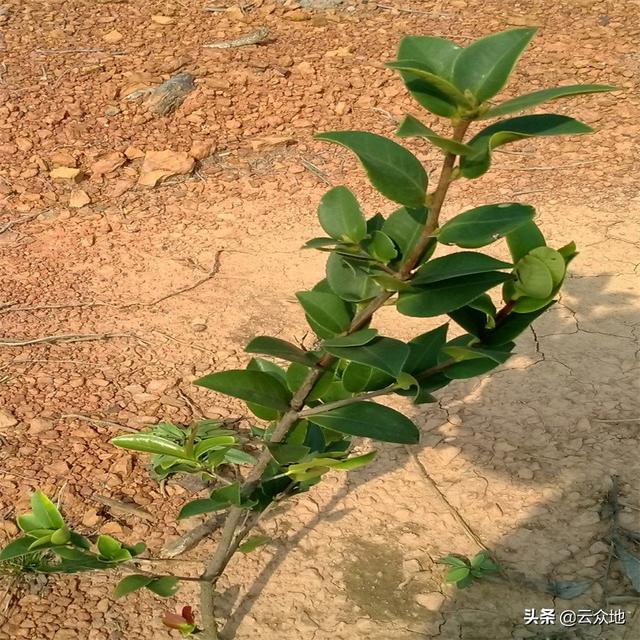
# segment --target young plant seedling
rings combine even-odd
[[[496,202],[471,208],[442,223],[439,217],[450,186],[457,180],[476,180],[490,169],[494,149],[524,139],[590,133],[591,127],[567,116],[548,113],[513,115],[564,97],[612,90],[606,85],[575,85],[539,90],[504,101],[495,100],[536,30],[522,27],[484,37],[464,47],[441,37],[413,36],[402,38],[396,59],[387,66],[397,71],[416,103],[451,126],[451,134],[435,131],[410,114],[400,124],[397,136],[427,142],[443,153],[439,178],[431,189],[427,171],[413,153],[393,140],[367,131],[338,131],[316,134],[316,139],[341,145],[357,156],[374,188],[393,204],[390,212],[368,216],[355,194],[343,185],[330,189],[321,200],[317,215],[325,236],[310,240],[305,246],[329,253],[325,275],[313,288],[295,294],[317,340],[310,351],[276,337],[257,336],[245,348],[252,356],[245,369],[212,373],[195,381],[199,386],[243,400],[259,424],[242,434],[210,420],[184,428],[166,423],[148,432],[114,437],[115,446],[150,454],[155,475],[165,477],[179,471],[203,476],[213,483],[209,496],[188,501],[177,515],[179,519],[226,511],[216,549],[195,577],[140,572],[134,558],[143,547],[130,547],[105,535],[91,541],[70,529],[42,493],[35,494],[33,513],[18,519],[23,535],[0,553],[0,561],[29,558],[26,567],[49,572],[123,568],[132,572],[116,586],[117,597],[145,588],[161,596],[172,596],[182,580],[195,580],[200,586],[200,609],[197,618],[189,607],[167,618],[169,626],[207,640],[219,639],[216,586],[237,551],[246,553],[269,542],[264,536],[251,536],[258,522],[277,504],[309,490],[331,472],[352,470],[372,462],[377,452],[353,453],[358,438],[409,445],[419,442],[419,429],[401,412],[372,400],[385,396],[401,396],[411,405],[435,403],[434,393],[456,380],[479,376],[503,364],[511,356],[517,336],[554,304],[577,248],[570,242],[559,248],[550,247],[536,223],[534,206],[520,202]],[[421,318],[443,317],[441,324],[406,341],[380,333],[371,321],[382,305],[394,305],[399,315]],[[471,560],[457,558],[448,578],[462,587],[496,569],[490,558],[480,554]],[[481,250],[504,238],[512,258],[507,262]]]

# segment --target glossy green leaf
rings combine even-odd
[[[114,599],[118,599],[145,587],[155,578],[143,575],[133,574],[127,576],[121,580],[119,582],[115,588],[113,594]]]
[[[310,371],[310,368],[296,363],[292,363],[287,370],[286,375],[287,383],[290,390],[294,393],[301,387]],[[322,396],[329,386],[335,380],[333,370],[328,370],[323,372],[315,384],[311,392],[307,397],[307,401],[311,401],[316,400]]]
[[[164,438],[148,433],[138,433],[116,436],[109,441],[119,447],[131,450],[154,454],[166,455],[187,460],[190,459],[184,448]]]
[[[43,529],[43,528],[48,529],[48,520],[44,522],[37,518],[34,514],[30,513],[26,513],[17,516],[16,521],[20,529],[24,532],[29,533],[36,530]]]
[[[386,64],[387,67],[399,71],[407,88],[416,101],[433,113],[451,118],[457,114],[460,109],[466,111],[471,109],[473,105],[463,92],[458,89],[451,81],[432,72],[432,67],[417,60],[400,59]]]
[[[457,583],[464,579],[468,577],[470,573],[470,568],[466,567],[458,567],[450,569],[447,573],[445,578],[446,582],[451,583]]]
[[[410,284],[419,286],[460,276],[504,269],[511,269],[514,265],[483,254],[474,252],[462,251],[431,260],[421,266],[412,279]]]
[[[382,228],[383,232],[391,238],[399,248],[402,260],[398,261],[401,263],[409,257],[421,237],[423,228],[427,218],[427,208],[412,209],[404,207],[393,212],[384,223]],[[429,244],[420,260],[426,260],[431,256],[436,246],[435,238]]]
[[[404,366],[404,370],[410,373],[415,374],[419,373],[431,368],[437,364],[437,355],[446,342],[446,338],[449,325],[446,323],[439,327],[415,337],[408,344],[410,353]]]
[[[353,393],[382,389],[390,385],[394,382],[394,376],[389,375],[378,369],[361,364],[357,362],[349,362],[342,375],[342,384],[344,389],[348,392],[346,395],[348,398],[349,393]],[[323,400],[330,401],[324,397],[323,395]]]
[[[70,530],[65,526],[56,530],[51,536],[51,540],[52,544],[59,545],[63,545],[67,544],[70,540]]]
[[[223,509],[228,507],[230,503],[223,503],[213,500],[210,498],[206,498],[202,499],[197,499],[189,502],[184,505],[176,518],[179,520]]]
[[[327,261],[326,268],[326,274],[328,283],[336,295],[345,300],[352,302],[358,302],[371,299],[382,291],[381,287],[371,278],[369,273],[335,253],[332,253]]]
[[[499,364],[503,363],[510,357],[510,353],[503,351],[493,350],[485,348],[473,346],[461,346],[453,345],[442,348],[442,352],[458,361],[463,361],[487,358]]]
[[[217,436],[219,437],[207,438],[197,443],[197,444],[194,448],[194,456],[198,459],[211,451],[218,449],[227,447],[236,444],[236,438],[233,436]]]
[[[9,543],[0,550],[0,562],[11,560],[30,554],[29,548],[33,542],[33,537],[24,536],[16,539]]]
[[[231,464],[252,465],[256,463],[257,461],[255,457],[245,451],[238,449],[234,448],[230,448],[225,452],[224,457],[224,461]]]
[[[610,85],[590,84],[582,85],[570,85],[540,90],[523,95],[506,101],[493,107],[483,114],[480,119],[487,119],[505,115],[521,111],[546,102],[569,96],[617,90],[616,87]]]
[[[271,455],[276,462],[281,465],[284,465],[298,462],[310,453],[310,448],[301,444],[279,443],[267,443],[267,446]]]
[[[357,402],[323,413],[319,413],[308,417],[308,420],[322,427],[334,430],[345,434],[369,438],[381,441],[405,444],[416,444],[419,440],[419,433],[417,428],[410,420],[400,413],[386,406],[370,402]]]
[[[527,313],[518,313],[512,312],[494,329],[487,332],[483,338],[484,344],[494,346],[505,344],[513,340],[524,331],[537,318],[552,306],[555,301],[549,303],[544,307],[533,312]]]
[[[64,520],[55,504],[42,491],[38,490],[31,494],[31,499],[30,499],[33,516],[41,523],[43,528],[56,529],[63,527],[65,525]]]
[[[241,495],[239,482],[236,482],[220,488],[213,491],[210,497],[216,501],[225,502],[225,501],[236,506],[239,506],[241,502]]]
[[[255,535],[248,538],[238,547],[238,551],[245,554],[249,553],[260,547],[265,545],[271,542],[272,538],[270,536],[262,535]]]
[[[318,211],[318,218],[323,229],[328,235],[337,240],[358,243],[364,238],[367,232],[365,219],[355,196],[346,186],[337,186],[328,191],[321,200]]]
[[[441,136],[412,116],[408,114],[401,122],[396,132],[397,136],[402,138],[415,137],[422,137],[438,148],[448,153],[452,153],[458,155],[465,155],[474,153],[474,149],[465,144],[452,139]]]
[[[297,362],[311,366],[315,364],[317,359],[314,355],[284,340],[278,338],[267,336],[258,336],[251,340],[244,350],[249,353],[257,353],[269,355],[292,362]]]
[[[510,275],[498,272],[487,272],[458,277],[441,281],[400,293],[397,305],[398,311],[404,315],[415,317],[432,317],[451,312],[467,304],[486,291],[510,278]]]
[[[253,357],[247,365],[246,369],[253,371],[259,371],[270,374],[282,381],[286,381],[286,373],[284,369],[271,361],[261,358]]]
[[[363,165],[372,184],[379,192],[389,199],[409,207],[418,207],[424,204],[428,180],[427,173],[418,159],[406,149],[389,139],[375,134],[363,131],[340,131],[315,134],[317,139],[338,143],[354,152]]]
[[[349,305],[338,296],[334,294],[321,291],[305,291],[296,294],[307,316],[308,321],[315,324],[314,328],[320,337],[328,338],[344,332],[349,328],[352,316]]]
[[[145,587],[161,597],[172,597],[178,590],[179,585],[178,583],[178,579],[172,576],[163,576],[163,577],[151,580]]]
[[[474,149],[476,153],[463,156],[460,161],[460,169],[462,177],[471,178],[476,178],[482,175],[489,169],[491,162],[491,150],[508,143],[532,137],[563,135],[576,135],[589,133],[593,131],[589,126],[566,116],[554,114],[538,114],[518,117],[497,122],[487,127],[474,136],[467,144]]]
[[[374,231],[370,239],[366,240],[361,243],[363,250],[376,260],[385,264],[397,257],[398,253],[394,243],[391,238],[381,231]]]
[[[477,337],[481,336],[487,326],[488,320],[486,313],[480,310],[475,309],[469,305],[467,305],[449,313],[448,316],[469,333]]]
[[[505,236],[509,250],[515,263],[526,255],[533,249],[545,246],[546,244],[543,234],[535,223],[531,220],[522,224]]]
[[[462,92],[470,92],[479,104],[495,96],[505,85],[511,72],[520,56],[536,32],[535,28],[517,28],[490,35],[473,42],[462,50],[457,57],[453,69],[453,81],[456,87]]]
[[[348,335],[343,336],[339,336],[325,340],[323,343],[323,347],[345,347],[360,346],[369,343],[378,335],[378,330],[369,328],[367,329],[363,329]]]
[[[447,222],[440,230],[437,237],[439,242],[446,244],[453,244],[465,248],[477,248],[491,243],[516,229],[521,225],[531,220],[535,214],[533,206],[516,203],[500,203],[480,206],[459,214]]]
[[[350,457],[345,460],[337,462],[332,465],[332,469],[337,470],[350,471],[365,466],[373,461],[377,455],[377,451],[374,450],[365,454]]]
[[[558,286],[564,280],[565,274],[565,260],[560,252],[546,246],[532,249],[528,254],[542,261],[550,272],[554,287]]]
[[[231,370],[207,375],[195,381],[196,385],[200,386],[262,406],[283,411],[288,409],[291,396],[285,386],[272,375],[260,371],[242,370]]]
[[[395,377],[400,373],[409,354],[409,347],[401,341],[392,338],[378,337],[364,345],[353,347],[325,347],[326,351],[339,358],[376,368]]]
[[[331,238],[317,237],[309,240],[304,244],[303,248],[319,249],[323,249],[327,247],[334,247],[337,243],[336,239]]]
[[[487,347],[474,346],[475,338],[469,334],[459,336],[450,341],[439,355],[439,360],[443,362],[448,361],[453,353],[458,361],[448,366],[443,372],[448,379],[467,379],[481,375],[497,367],[510,356],[510,352],[515,345],[511,342],[502,345],[500,350],[486,349],[487,353],[481,354],[479,350]]]
[[[97,540],[97,547],[100,554],[108,559],[114,559],[122,549],[122,544],[109,535],[100,535]]]
[[[524,257],[516,264],[515,271],[517,279],[514,286],[516,290],[527,296],[540,299],[545,299],[549,297],[553,289],[553,281],[551,273],[543,261],[530,254]]]
[[[397,58],[401,60],[415,60],[429,67],[433,73],[443,78],[451,80],[455,61],[463,48],[452,41],[444,38],[432,36],[405,36],[400,41]]]

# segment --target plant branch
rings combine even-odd
[[[215,617],[215,585],[243,539],[251,529],[249,522],[241,523],[245,509],[233,506],[228,513],[220,540],[214,553],[210,558],[202,575],[200,601],[205,630],[202,635],[203,640],[218,640],[219,635]],[[408,278],[418,264],[434,231],[438,228],[439,217],[448,189],[451,183],[457,154],[447,153],[444,160],[438,183],[435,190],[431,195],[428,215],[419,240],[403,266],[400,276]],[[289,409],[279,420],[271,436],[271,442],[275,444],[284,441],[291,428],[303,414],[311,415],[307,412],[301,412],[307,398],[322,373],[335,360],[331,354],[325,354],[320,360],[316,368],[310,371],[302,385],[291,400]],[[355,316],[344,335],[349,335],[359,330],[367,325],[375,313],[395,292],[383,291]],[[241,492],[244,497],[251,493],[259,481],[271,459],[270,451],[266,448],[241,486]],[[461,142],[471,122],[462,120],[454,126],[453,140]],[[429,373],[436,373],[450,363],[441,363]],[[238,527],[243,528],[236,536]],[[328,410],[323,406],[322,411]]]

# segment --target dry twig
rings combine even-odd
[[[115,511],[119,511],[133,515],[134,515],[148,521],[153,521],[154,517],[146,510],[134,504],[120,501],[97,494],[93,494],[91,499]]]
[[[107,333],[103,334],[63,334],[47,336],[36,338],[17,339],[13,338],[0,338],[0,346],[19,347],[37,344],[82,342],[102,340],[120,337],[132,338],[140,341],[146,344],[150,344],[147,341],[133,334],[121,333]]]
[[[116,422],[103,419],[97,419],[81,414],[69,413],[71,414],[64,414],[60,415],[60,419],[74,419],[84,421],[100,426],[109,427],[132,433],[138,433],[138,430]]]
[[[267,40],[269,33],[269,29],[266,27],[261,27],[255,31],[237,38],[203,45],[204,48],[219,48],[217,49],[233,48],[243,46],[259,44]]]

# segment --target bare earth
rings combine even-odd
[[[613,473],[621,475],[626,523],[640,531],[639,380],[638,356],[640,235],[638,89],[639,0],[403,1],[346,3],[333,10],[256,0],[247,11],[203,12],[205,1],[4,0],[0,22],[0,337],[14,340],[0,347],[0,543],[16,534],[13,519],[36,487],[58,494],[71,524],[87,533],[106,532],[132,542],[145,539],[154,554],[179,533],[174,517],[188,492],[169,482],[166,497],[148,476],[144,459],[108,445],[118,427],[64,416],[80,414],[137,428],[161,420],[188,421],[199,406],[210,417],[239,415],[242,405],[193,387],[191,380],[211,370],[244,366],[243,344],[262,332],[300,341],[308,330],[292,294],[321,278],[323,256],[299,250],[303,240],[319,234],[314,209],[328,184],[346,183],[360,195],[370,214],[383,204],[348,153],[312,140],[314,130],[357,128],[392,134],[395,120],[407,111],[420,115],[393,73],[383,68],[403,34],[442,34],[461,41],[512,26],[541,25],[507,95],[568,82],[615,83],[621,91],[557,103],[553,109],[583,119],[598,130],[592,137],[521,143],[496,156],[493,171],[483,179],[454,185],[445,217],[472,205],[517,199],[534,204],[552,247],[575,239],[581,252],[560,303],[519,340],[518,355],[490,376],[449,386],[439,401],[412,414],[423,433],[419,447],[384,446],[371,468],[330,479],[264,524],[275,543],[234,562],[224,583],[229,635],[241,639],[502,640],[531,637],[542,628],[522,625],[525,607],[598,608],[603,589],[597,584],[575,601],[555,600],[518,583],[485,585],[459,593],[444,585],[438,558],[451,551],[474,554],[479,548],[452,513],[457,512],[505,566],[532,579],[588,580],[602,575],[608,551],[598,510]],[[169,638],[160,621],[163,610],[197,601],[189,587],[168,604],[143,593],[115,603],[110,596],[116,575],[4,581],[0,589],[0,640],[103,640]],[[196,89],[172,116],[152,115],[142,102],[123,99],[134,90],[156,86],[180,69],[196,75]],[[155,150],[184,151],[203,157],[193,172],[169,178],[154,188],[137,185],[144,153]],[[558,637],[640,638],[634,603],[626,604],[627,625],[583,628]],[[270,41],[240,48],[208,49],[201,46],[240,36],[269,26]],[[431,325],[411,318],[400,328],[385,311],[376,326],[406,339]],[[153,514],[148,519],[103,507],[95,495],[133,502]],[[19,345],[15,342],[63,334],[99,334],[94,341]],[[49,171],[61,164],[83,170],[82,182],[52,179]],[[439,153],[416,144],[413,148],[435,171]],[[612,575],[621,592],[629,590],[616,566]],[[414,12],[388,10],[391,4]]]

